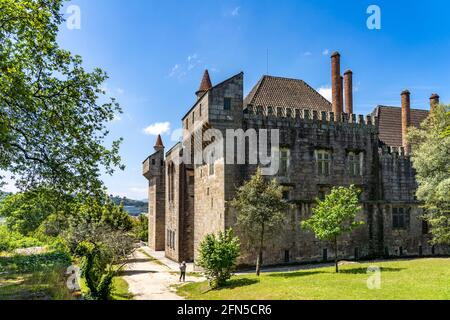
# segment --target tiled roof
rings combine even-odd
[[[161,135],[158,135],[155,145],[155,147],[164,147],[162,140]]]
[[[201,93],[206,92],[210,89],[212,88],[212,84],[210,78],[208,70],[205,70],[203,76],[199,89],[197,92],[197,93]]]
[[[332,111],[332,104],[315,90],[302,80],[301,80],[270,76],[267,75],[262,77],[244,100],[244,108],[248,105],[258,106],[285,107],[304,109],[308,109],[320,111]]]
[[[390,146],[398,147],[402,146],[402,112],[400,107],[384,106],[378,106],[374,112],[374,115],[378,117],[379,125],[379,137],[381,141]],[[425,110],[415,109],[411,109],[411,124],[415,127],[419,127],[422,122],[428,117],[429,111]]]

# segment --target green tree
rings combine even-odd
[[[106,300],[110,297],[112,286],[112,281],[115,276],[120,273],[129,261],[128,256],[134,252],[134,239],[128,234],[119,230],[113,230],[106,226],[87,225],[81,224],[77,226],[83,228],[85,237],[78,243],[74,252],[77,255],[81,258],[81,275],[84,279],[89,290],[89,297],[95,300]]]
[[[450,106],[441,105],[436,107],[425,121],[420,128],[410,128],[408,138],[412,147],[412,158],[413,166],[416,172],[416,177],[418,184],[418,188],[416,194],[418,199],[423,202],[426,213],[424,217],[430,224],[434,244],[450,244],[450,138],[450,134],[446,132],[450,127]]]
[[[306,229],[313,231],[318,239],[328,241],[334,242],[335,256],[335,263],[336,273],[339,273],[338,260],[338,241],[340,236],[353,230],[364,223],[362,222],[356,222],[356,215],[361,209],[359,202],[358,195],[359,191],[353,185],[349,188],[341,187],[333,188],[330,194],[326,196],[324,200],[317,199],[317,204],[313,209],[313,216],[308,220],[301,222],[301,226]]]
[[[134,232],[137,238],[142,241],[147,242],[148,240],[148,226],[149,222],[148,217],[144,214],[142,214],[137,217],[138,218],[133,220],[133,226]]]
[[[265,240],[272,236],[280,230],[284,222],[289,205],[283,198],[283,193],[284,189],[275,179],[268,181],[262,176],[260,168],[251,179],[238,189],[236,197],[230,204],[237,210],[237,227],[244,235],[251,245],[255,246],[257,254],[256,273],[259,277],[263,260],[263,252]]]
[[[73,206],[73,213],[69,217],[68,222],[69,228],[64,232],[63,236],[72,254],[80,257],[82,261],[81,269],[83,277],[90,291],[90,298],[98,300],[104,300],[109,297],[111,289],[112,280],[123,268],[129,262],[128,257],[134,251],[136,240],[132,233],[132,221],[130,216],[124,211],[123,206],[117,206],[105,195],[103,201],[93,197],[89,197]]]
[[[236,266],[236,261],[240,254],[240,246],[239,239],[233,235],[232,229],[229,229],[224,232],[219,232],[217,236],[214,234],[207,235],[201,243],[199,250],[199,256],[197,264],[204,269],[205,274],[212,288],[216,288],[225,285],[226,281],[231,278],[233,272]]]
[[[122,167],[118,151],[121,140],[113,141],[110,150],[103,146],[108,132],[106,125],[121,110],[114,98],[107,98],[102,86],[107,78],[107,74],[98,68],[89,73],[83,68],[81,57],[60,48],[56,40],[59,27],[64,21],[61,11],[65,0],[0,0],[0,170],[10,171],[15,175],[17,186],[24,191],[42,185],[71,193],[96,193],[103,188],[99,177],[103,169],[108,173],[112,173],[117,166]]]
[[[0,202],[0,216],[6,218],[6,224],[9,230],[20,233],[25,236],[33,233],[52,215],[54,220],[58,216],[64,216],[69,209],[71,203],[73,198],[50,189],[42,188],[37,188],[29,191],[15,194],[10,194]]]

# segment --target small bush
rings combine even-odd
[[[212,288],[217,288],[225,285],[226,281],[230,279],[235,268],[237,259],[240,254],[240,243],[238,238],[233,236],[233,232],[231,228],[223,232],[219,232],[217,236],[213,234],[207,235],[200,245],[198,265],[204,269],[204,272]]]
[[[0,226],[0,251],[11,251],[16,249],[34,247],[44,245],[40,241],[34,238],[24,236],[17,232],[9,231],[7,227],[3,225],[4,226]]]
[[[148,227],[149,221],[147,216],[143,214],[140,214],[138,218],[133,221],[133,233],[135,234],[136,238],[142,241],[147,242],[148,240]]]

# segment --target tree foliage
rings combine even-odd
[[[81,57],[60,48],[56,41],[58,30],[64,19],[60,13],[64,0],[0,0],[0,169],[12,172],[15,176],[18,187],[23,190],[42,185],[69,192],[95,193],[103,187],[99,177],[103,168],[109,173],[113,172],[115,167],[121,167],[118,151],[120,140],[114,141],[110,149],[104,148],[104,141],[108,133],[105,125],[114,118],[115,113],[121,112],[120,107],[113,98],[107,100],[102,85],[107,78],[107,74],[98,68],[89,73],[83,68]]]
[[[148,240],[148,229],[149,221],[147,216],[143,214],[142,214],[137,217],[137,218],[133,220],[133,227],[136,238],[142,241],[147,242]]]
[[[111,202],[108,197],[106,201],[99,201],[93,198],[89,198],[85,202],[78,204],[75,213],[70,216],[68,230],[63,234],[68,246],[72,253],[78,256],[82,259],[82,264],[81,268],[82,274],[90,291],[90,298],[98,300],[103,300],[108,298],[110,294],[112,281],[113,277],[127,264],[129,255],[133,252],[136,240],[131,231],[132,227],[132,223],[131,219],[121,206],[117,206]]]
[[[313,231],[318,239],[328,241],[334,241],[336,255],[335,253],[336,272],[338,272],[338,238],[342,235],[350,232],[364,223],[356,221],[356,215],[361,209],[358,197],[359,192],[354,185],[348,188],[342,187],[337,187],[333,188],[330,194],[326,196],[324,200],[317,199],[317,204],[313,209],[313,214],[310,219],[301,222],[301,226],[305,229]]]
[[[283,198],[283,193],[284,189],[275,179],[268,181],[262,176],[260,168],[251,179],[238,189],[236,197],[231,203],[233,207],[237,210],[237,228],[242,232],[249,243],[256,247],[256,252],[258,253],[256,271],[259,276],[262,263],[262,254],[265,240],[270,238],[280,231],[283,225],[289,205]]]
[[[44,224],[49,222],[48,219],[52,216],[52,220],[56,221],[56,217],[65,215],[68,210],[73,199],[53,190],[44,188],[37,188],[29,191],[15,194],[10,194],[0,202],[0,216],[6,218],[6,224],[9,230],[20,233],[25,236],[33,233],[42,226],[45,230]]]
[[[95,300],[106,300],[110,297],[112,286],[112,280],[124,267],[128,263],[127,259],[134,249],[134,239],[122,231],[117,230],[113,230],[107,227],[89,226],[83,225],[90,229],[89,236],[80,241],[77,245],[74,253],[81,258],[81,275],[84,279],[89,289],[89,297]]]
[[[197,263],[199,266],[203,268],[206,276],[209,281],[212,288],[216,288],[225,285],[226,281],[231,278],[233,272],[236,266],[236,261],[240,254],[240,243],[238,238],[233,235],[232,229],[229,229],[224,232],[219,232],[217,236],[214,234],[207,235],[201,243],[199,251],[199,257]]]
[[[408,138],[412,146],[412,158],[413,166],[416,172],[416,177],[418,184],[418,188],[416,194],[418,199],[423,202],[426,212],[425,218],[430,222],[433,238],[433,242],[437,244],[450,244],[450,138],[450,106],[440,105],[433,110],[420,128],[410,128]]]

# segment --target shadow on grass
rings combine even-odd
[[[274,273],[268,274],[265,276],[271,277],[286,278],[299,277],[304,276],[308,276],[320,274],[327,273],[327,272],[316,270],[318,271],[298,271],[294,272],[278,273]]]
[[[341,269],[340,268],[339,273],[346,274],[367,274],[368,272],[368,268],[354,268],[350,269]],[[398,272],[406,269],[404,268],[396,268],[384,267],[380,267],[380,271],[383,272]]]
[[[157,271],[147,270],[123,270],[125,271],[121,271],[120,274],[122,276],[130,276],[142,274],[158,273]]]
[[[239,278],[241,279],[232,279],[228,281],[225,285],[219,288],[214,289],[209,287],[209,285],[207,290],[201,292],[201,294],[205,294],[214,291],[219,291],[229,289],[233,289],[237,288],[251,285],[255,284],[259,282],[259,280],[257,279]]]
[[[152,261],[152,259],[148,258],[133,258],[128,260],[128,263],[132,264],[133,263],[144,263]]]

